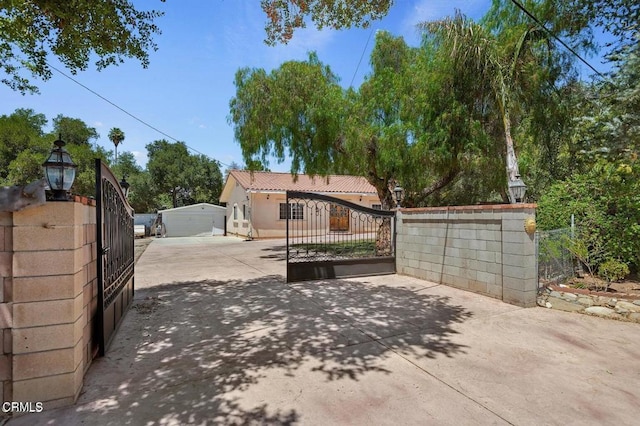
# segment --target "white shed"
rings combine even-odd
[[[165,237],[174,237],[204,235],[224,235],[226,208],[224,207],[207,203],[200,203],[192,205],[164,210],[158,212],[161,216],[165,229]]]

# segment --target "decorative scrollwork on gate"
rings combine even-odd
[[[112,304],[114,300],[134,274],[134,230],[132,217],[126,206],[122,201],[119,193],[111,181],[102,179],[103,204],[103,236],[105,261],[103,267],[103,289],[104,293],[103,302],[105,308]]]
[[[105,164],[96,159],[96,208],[97,230],[97,248],[98,308],[96,315],[96,338],[99,354],[104,355],[109,344],[127,310],[133,301],[134,283],[134,235],[133,210],[126,199],[117,179]]]
[[[385,264],[385,273],[389,272],[388,264],[392,263],[395,272],[394,224],[395,212],[365,207],[345,200],[320,194],[289,191],[287,195],[287,250],[288,280],[297,280],[290,277],[303,274],[307,279],[313,279],[317,274],[308,271],[318,270],[321,277],[330,276],[335,273],[337,266],[345,270],[349,269],[345,265],[358,265],[350,271],[367,269],[361,265],[366,264],[373,272],[378,264]],[[347,271],[345,276],[352,276],[357,274]]]

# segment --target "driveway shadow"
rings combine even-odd
[[[276,246],[268,247],[261,250],[267,252],[272,252],[271,254],[267,254],[259,256],[260,258],[267,259],[272,259],[280,261],[285,261],[287,256],[286,249],[287,245],[280,245]]]
[[[49,424],[66,424],[80,420],[93,424],[279,424],[293,424],[300,420],[302,414],[294,408],[281,409],[270,403],[274,400],[266,397],[249,407],[241,397],[255,385],[266,383],[277,369],[286,380],[303,380],[310,375],[321,375],[324,381],[357,380],[370,373],[390,374],[384,360],[403,352],[426,357],[444,356],[451,357],[464,352],[465,347],[453,341],[454,325],[470,318],[472,314],[460,306],[452,305],[447,297],[418,293],[414,290],[380,284],[374,286],[355,280],[318,281],[287,285],[283,277],[274,275],[248,280],[181,282],[140,290],[136,294],[136,299],[106,356],[95,360],[85,379],[84,388],[76,406],[17,419],[18,424],[45,421]]]

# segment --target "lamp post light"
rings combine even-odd
[[[524,198],[526,191],[527,187],[521,178],[520,175],[516,175],[516,179],[508,181],[508,187],[511,198],[511,203],[520,203],[524,202]]]
[[[55,147],[52,150],[49,157],[43,164],[46,180],[53,195],[52,200],[57,201],[68,201],[69,197],[68,193],[70,190],[75,178],[77,165],[74,164],[69,154],[64,148],[65,142],[59,138],[54,143]]]
[[[129,191],[130,187],[130,185],[126,180],[126,174],[124,174],[122,179],[119,183],[123,191],[125,198],[128,198]]]
[[[397,182],[396,185],[393,191],[395,200],[396,202],[396,208],[400,208],[401,206],[401,202],[403,201],[404,197],[404,190]]]

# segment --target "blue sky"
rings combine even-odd
[[[135,59],[99,72],[91,69],[77,74],[73,78],[145,122],[196,150],[223,163],[222,170],[231,162],[243,163],[239,144],[234,140],[233,127],[227,122],[229,101],[235,95],[234,74],[240,67],[256,67],[271,70],[287,60],[305,60],[309,51],[316,51],[321,61],[331,66],[332,70],[341,77],[343,86],[359,86],[370,69],[368,62],[374,39],[371,31],[382,30],[404,36],[409,44],[417,46],[418,38],[415,27],[417,23],[452,15],[456,8],[471,18],[479,18],[488,10],[491,0],[397,0],[388,15],[383,20],[374,22],[372,28],[337,31],[309,28],[297,31],[289,44],[270,47],[263,43],[266,18],[260,7],[260,0],[169,0],[165,2],[134,0],[138,8],[152,8],[164,11],[165,15],[156,21],[163,33],[155,38],[159,50],[150,54],[150,66],[145,70]],[[118,151],[132,151],[140,165],[146,165],[146,144],[159,139],[170,139],[136,120],[54,70],[52,78],[45,82],[38,81],[40,95],[22,95],[0,84],[0,114],[9,114],[17,108],[30,108],[52,120],[58,114],[81,119],[100,133],[98,145],[114,149],[107,137],[110,128],[118,127],[124,131],[126,138]],[[272,171],[288,171],[289,164],[272,162],[268,165]],[[50,63],[70,75],[55,59],[51,58]]]

